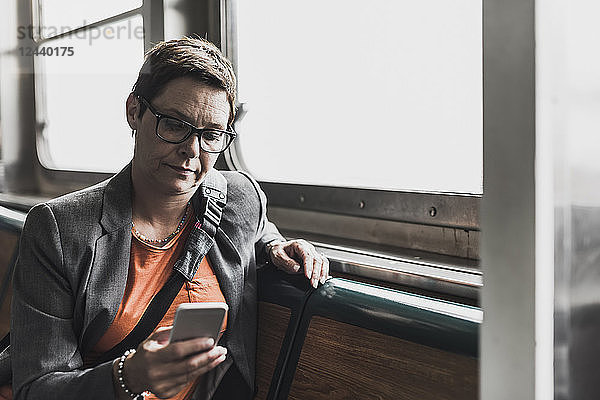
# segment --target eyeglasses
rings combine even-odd
[[[198,128],[189,123],[176,118],[159,113],[155,110],[147,100],[142,97],[138,97],[141,102],[145,105],[156,118],[156,127],[155,132],[158,137],[164,141],[173,144],[179,144],[184,142],[193,134],[198,134],[200,138],[200,146],[203,151],[210,153],[220,153],[226,150],[237,135],[233,129],[229,130],[222,130],[209,128],[205,129]]]

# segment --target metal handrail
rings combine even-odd
[[[0,206],[0,230],[4,231],[8,231],[16,234],[20,234],[23,228],[26,216],[26,214],[22,212],[12,210],[8,208]]]
[[[24,225],[26,214],[22,212],[12,210],[8,208],[0,206],[0,230],[9,232],[18,235],[20,235]],[[4,303],[10,286],[15,265],[19,249],[18,241],[10,260],[7,271],[0,285],[0,305]]]

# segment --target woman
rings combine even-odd
[[[315,287],[328,276],[328,261],[304,240],[285,241],[266,216],[266,198],[254,180],[240,172],[219,172],[212,169],[220,152],[224,151],[235,137],[232,127],[235,114],[235,79],[232,66],[212,44],[200,39],[185,38],[158,44],[148,53],[133,90],[126,102],[126,118],[136,139],[133,161],[114,177],[95,186],[34,207],[28,215],[22,235],[19,260],[15,270],[11,333],[14,396],[18,399],[129,399],[145,391],[158,398],[194,399],[251,398],[253,393],[256,325],[256,265],[268,261],[291,273],[302,271]],[[219,345],[206,338],[167,343],[176,305],[192,301],[225,301],[230,306]],[[170,279],[180,280],[171,303],[152,334],[131,350],[110,357],[132,330]]]

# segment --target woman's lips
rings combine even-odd
[[[188,175],[190,175],[195,173],[195,171],[187,168],[170,165],[168,165],[170,168],[177,172],[181,174]]]

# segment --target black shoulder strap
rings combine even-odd
[[[126,350],[135,348],[153,332],[168,310],[181,289],[185,280],[184,276],[179,272],[174,270],[168,280],[158,293],[155,295],[135,327],[122,341],[106,352],[100,357],[98,364],[115,359],[123,354]],[[223,209],[226,203],[226,181],[219,172],[219,177],[211,177],[208,183],[214,183],[209,187],[201,186],[203,196],[200,205],[200,211],[202,216],[201,227],[211,238],[214,238],[221,220]]]
[[[167,311],[183,285],[185,278],[178,272],[174,271],[168,280],[158,293],[153,298],[135,327],[124,339],[112,348],[103,354],[98,363],[99,364],[112,360],[120,356],[128,349],[135,348],[152,333]]]

